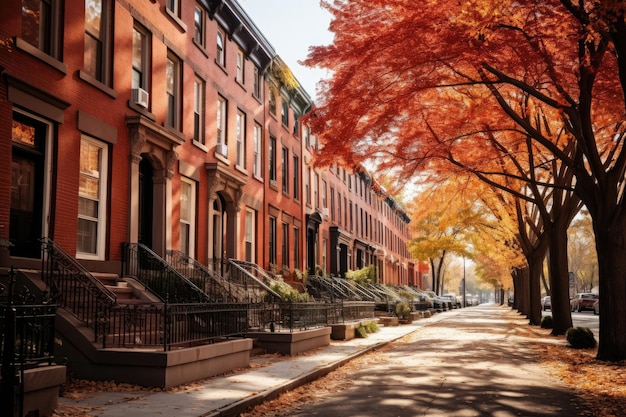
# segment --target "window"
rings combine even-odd
[[[77,252],[81,258],[98,259],[104,259],[106,220],[105,215],[107,182],[108,150],[105,144],[88,137],[84,136],[81,140],[78,203]]]
[[[328,207],[327,202],[327,182],[324,180],[322,180],[322,199],[321,206],[322,208],[326,208]]]
[[[282,147],[282,156],[281,160],[282,168],[282,190],[285,194],[289,192],[289,171],[288,160],[289,156],[287,147]]]
[[[338,193],[337,205],[338,223],[340,226],[342,223],[342,200],[341,193]]]
[[[269,177],[270,181],[275,183],[276,181],[276,138],[270,135],[269,150]]]
[[[295,268],[299,268],[300,264],[300,232],[299,228],[294,227],[293,232],[293,240],[294,238],[293,247],[293,256],[294,266]]]
[[[181,94],[181,84],[182,78],[181,63],[180,59],[170,52],[168,55],[166,65],[166,90],[167,102],[166,125],[177,130],[181,130],[181,125],[180,120],[182,100],[180,96]]]
[[[255,262],[255,253],[256,231],[256,213],[254,210],[247,208],[245,218],[245,234],[244,238],[245,242],[245,260],[249,262]]]
[[[60,6],[58,0],[22,0],[22,38],[28,43],[46,54],[60,60],[61,31],[59,15]]]
[[[180,0],[166,0],[166,8],[175,16],[179,18],[181,17],[180,2]]]
[[[241,167],[245,169],[246,167],[246,137],[245,133],[246,127],[246,117],[244,113],[238,110],[236,120],[236,148],[237,152],[236,161],[237,166]]]
[[[319,174],[315,173],[314,172],[313,179],[313,207],[317,209],[319,206]]]
[[[196,44],[204,48],[205,46],[205,42],[206,38],[205,33],[205,15],[204,10],[200,5],[196,5],[194,9],[194,35],[193,39]]]
[[[327,254],[328,240],[325,238],[323,238],[322,245],[322,249],[321,258],[322,256],[321,264],[322,270],[325,271],[327,270]]]
[[[330,212],[331,220],[334,221],[335,221],[335,191],[333,187],[331,187],[330,190]]]
[[[109,62],[110,44],[110,32],[111,18],[110,13],[109,0],[85,0],[85,34],[84,57],[84,71],[96,80],[106,85],[110,85],[111,79]]]
[[[241,84],[244,84],[245,78],[245,59],[243,51],[239,50],[237,52],[237,60],[236,77],[236,81]]]
[[[269,110],[272,115],[276,115],[276,95],[273,89],[270,89],[269,106]]]
[[[299,130],[299,119],[298,115],[294,112],[294,119],[293,134],[296,135],[298,134]]]
[[[276,241],[276,217],[269,217],[269,264],[276,264],[277,260],[276,259],[277,242]]]
[[[217,130],[217,147],[216,151],[224,156],[227,156],[226,127],[226,121],[227,101],[222,97],[218,95],[217,106],[216,122]]]
[[[195,227],[195,215],[196,193],[196,183],[186,178],[182,177],[181,180],[180,203],[180,249],[186,256],[194,257]]]
[[[311,170],[308,166],[306,170],[305,183],[305,193],[306,203],[310,205],[311,203]]]
[[[253,174],[258,178],[262,177],[262,128],[258,123],[255,123],[254,128],[254,151],[253,170]]]
[[[204,131],[204,108],[205,86],[205,81],[197,76],[195,77],[194,84],[194,126],[193,139],[201,144],[205,144]]]
[[[132,89],[140,88],[149,92],[149,79],[148,79],[150,72],[149,61],[150,41],[151,37],[146,29],[136,23],[133,29],[132,54]]]
[[[216,59],[217,64],[225,68],[225,39],[226,41],[225,33],[220,27],[217,32]]]
[[[289,268],[290,264],[289,259],[289,223],[283,223],[282,226],[282,261],[283,267]]]
[[[259,98],[259,99],[263,96],[261,95],[262,91],[262,74],[260,69],[256,66],[254,68],[254,80],[253,93],[254,97]]]
[[[297,200],[299,199],[299,161],[299,157],[294,155],[293,160],[293,198]]]
[[[289,110],[288,103],[286,99],[282,98],[281,103],[281,116],[282,124],[287,127],[288,127],[289,123]]]
[[[308,127],[307,126],[304,130],[305,143],[305,147],[308,148],[311,146],[310,137],[310,131]]]

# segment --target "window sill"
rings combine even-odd
[[[192,138],[191,141],[194,146],[200,149],[206,153],[208,152],[208,149],[205,144],[202,143]]]
[[[254,180],[255,179],[261,183],[264,183],[264,179],[261,177],[255,174],[253,176]]]
[[[247,90],[243,82],[242,82],[235,77],[234,82],[235,80],[235,83],[241,87],[244,92],[247,92]]]
[[[200,51],[206,58],[209,58],[209,54],[204,45],[203,45],[194,39],[193,38],[193,43]]]
[[[242,167],[239,165],[235,165],[235,169],[243,174],[247,176],[249,175],[248,171],[243,167]]]
[[[149,119],[154,122],[156,120],[156,116],[147,109],[143,108],[144,107],[139,106],[130,100],[128,102],[128,107],[133,110],[141,114]]]
[[[79,70],[78,73],[78,78],[87,83],[100,90],[106,94],[113,98],[117,98],[117,94],[114,90],[103,83],[97,80],[89,74],[83,71]]]
[[[185,23],[172,11],[168,8],[164,6],[164,11],[179,28],[182,32],[186,32],[187,31],[187,27]]]
[[[278,188],[276,180],[270,180],[270,185],[269,183],[270,188],[274,190],[274,191],[278,191]]]
[[[14,37],[14,43],[16,48],[36,58],[62,73],[67,76],[67,65],[62,62],[38,49],[22,39],[18,37]]]
[[[177,137],[183,142],[187,141],[186,140],[186,139],[182,132],[176,128],[171,126],[166,126],[168,125],[163,124],[163,128],[167,131],[173,135]]]
[[[214,154],[215,158],[219,161],[223,163],[228,166],[230,166],[230,162],[225,156],[220,153],[216,151]]]
[[[224,74],[228,75],[228,73],[224,64],[220,63],[219,61],[215,60],[215,64],[224,72]]]

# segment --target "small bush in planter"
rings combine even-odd
[[[400,319],[407,319],[410,317],[411,309],[407,303],[403,302],[396,304],[395,310],[396,316]]]
[[[368,337],[368,334],[367,329],[365,326],[361,325],[355,329],[355,336],[358,338],[364,338]]]
[[[379,331],[380,330],[376,322],[375,321],[371,321],[365,326],[366,328],[367,333],[375,333]]]
[[[553,327],[553,319],[551,315],[547,315],[549,316],[544,316],[541,322],[541,328],[548,329],[552,329]]]
[[[566,333],[566,340],[570,343],[571,347],[578,349],[583,349],[594,348],[597,344],[593,333],[589,328],[585,327],[574,327],[568,329]]]

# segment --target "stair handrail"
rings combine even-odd
[[[218,302],[217,296],[221,296],[227,302],[234,302],[235,300],[232,294],[231,289],[224,286],[224,282],[230,287],[229,282],[222,277],[216,272],[211,270],[205,265],[201,263],[192,257],[179,250],[170,249],[166,251],[166,260],[184,276],[193,282],[196,280],[202,281],[204,285],[208,280],[224,291],[219,294],[215,290],[215,294],[207,292],[207,286],[203,285],[199,288],[210,297],[213,297],[212,302]]]
[[[163,301],[176,302],[208,303],[212,302],[209,296],[157,254],[145,245],[141,243],[133,243],[123,242],[122,274],[126,276],[131,276],[136,279]],[[155,274],[158,282],[150,282],[144,271],[147,269],[140,267],[143,262],[159,267]],[[168,279],[172,277],[178,285],[172,286],[173,292],[171,293],[164,287],[172,284]],[[184,294],[180,295],[176,290],[188,290],[188,298]],[[136,256],[132,257],[132,251]]]
[[[229,258],[228,262],[230,266],[236,268],[239,272],[243,273],[245,277],[250,279],[256,284],[261,286],[267,292],[278,300],[282,301],[282,297],[269,286],[279,282],[268,275],[265,271],[256,264],[251,262]],[[256,277],[248,270],[248,268],[261,276],[263,280]]]
[[[95,341],[106,333],[106,322],[111,308],[117,304],[117,296],[75,259],[68,254],[50,238],[45,237],[40,239],[42,246],[42,262],[41,277],[43,282],[50,288],[50,292],[56,303],[65,309],[94,332]],[[66,277],[72,281],[61,279]]]

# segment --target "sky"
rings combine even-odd
[[[305,67],[297,63],[307,57],[310,46],[327,45],[332,43],[333,37],[328,28],[330,21],[330,14],[319,6],[319,0],[238,0],[242,7],[289,68],[312,99],[316,99],[316,85],[318,81],[326,76],[325,70]]]

